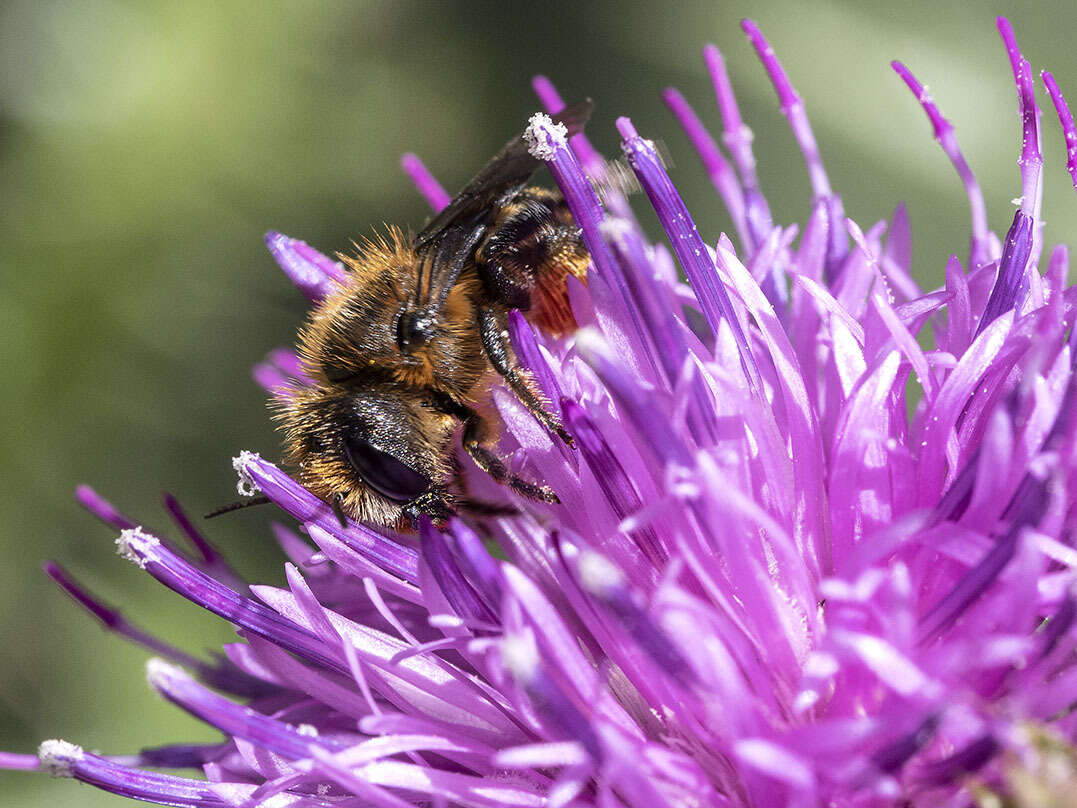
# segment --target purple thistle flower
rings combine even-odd
[[[0,766],[69,776],[126,797],[179,806],[730,806],[959,806],[992,792],[1032,806],[1077,785],[1077,546],[1077,385],[1074,328],[1077,287],[1067,287],[1068,252],[1056,247],[1041,273],[1042,158],[1031,70],[1005,20],[998,22],[1017,86],[1022,125],[1019,208],[1003,241],[990,232],[983,198],[950,125],[908,67],[892,65],[919,101],[968,194],[973,227],[967,257],[952,256],[926,293],[912,280],[909,224],[901,206],[890,224],[864,230],[847,217],[827,177],[803,102],[755,23],[744,22],[804,155],[814,197],[803,227],[776,225],[755,175],[755,156],[718,49],[704,50],[725,132],[716,140],[675,88],[663,94],[733,218],[737,238],[706,244],[650,144],[625,117],[617,121],[626,155],[670,242],[651,244],[636,226],[624,197],[594,191],[606,168],[591,144],[538,113],[526,135],[565,195],[593,259],[588,283],[568,282],[579,333],[553,340],[515,312],[509,322],[517,355],[561,413],[579,451],[558,445],[507,391],[495,389],[494,402],[506,427],[499,449],[514,467],[558,491],[560,505],[513,501],[522,513],[403,536],[347,523],[273,464],[248,451],[235,458],[241,495],[262,494],[302,526],[272,528],[287,557],[284,588],[246,584],[168,496],[181,543],[148,533],[87,487],[76,492],[82,505],[118,531],[119,553],[181,596],[235,624],[241,639],[211,661],[196,658],[143,631],[51,562],[47,574],[110,630],[152,651],[147,680],[164,698],[224,733],[217,745],[167,745],[124,757],[100,756],[61,740],[44,741],[37,756],[0,754]],[[266,244],[289,277],[313,301],[332,291],[346,270],[302,242],[271,232]],[[279,349],[254,371],[256,379],[274,395],[306,380],[293,352]],[[1057,83],[1043,74],[1067,141],[1067,167],[1077,183],[1077,129]],[[407,155],[402,166],[435,211],[449,198],[417,157]],[[534,89],[549,112],[562,106],[554,85],[540,76]],[[473,474],[483,499],[512,498],[508,492]],[[200,768],[204,780],[149,770]]]

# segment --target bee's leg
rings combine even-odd
[[[520,515],[520,511],[515,507],[508,505],[503,505],[469,498],[460,500],[457,503],[459,508],[464,511],[473,516],[480,517],[511,517]]]
[[[418,529],[419,519],[423,516],[429,517],[432,523],[439,528],[446,526],[448,519],[456,513],[451,496],[442,488],[431,488],[405,504],[402,509],[403,515],[410,521],[413,528]]]
[[[519,515],[519,510],[510,505],[488,502],[473,498],[468,488],[467,481],[463,467],[455,451],[449,459],[451,475],[455,485],[459,492],[455,497],[455,503],[458,509],[480,517],[490,517],[513,516]],[[452,402],[454,410],[464,421],[469,417],[470,411]]]
[[[491,450],[482,443],[482,436],[485,430],[481,416],[471,411],[464,423],[463,444],[464,448],[480,468],[497,482],[506,485],[514,491],[531,500],[559,504],[560,500],[548,486],[538,484],[525,480],[509,470],[502,460]]]
[[[507,334],[497,314],[489,309],[480,309],[478,314],[480,335],[485,352],[495,370],[503,377],[520,401],[545,428],[556,434],[570,447],[576,446],[574,440],[557,417],[547,410],[540,394],[529,377],[514,366],[513,357]]]

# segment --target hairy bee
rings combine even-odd
[[[518,367],[506,331],[508,313],[515,307],[539,326],[558,333],[573,326],[563,283],[568,273],[584,279],[588,257],[576,225],[560,194],[526,185],[539,164],[520,135],[509,142],[415,238],[391,228],[387,237],[366,244],[355,257],[341,256],[351,271],[339,290],[317,305],[299,335],[299,354],[314,383],[283,400],[278,413],[287,457],[307,488],[345,514],[365,522],[407,530],[423,514],[438,524],[460,509],[483,507],[467,498],[455,456],[455,436],[460,430],[462,446],[480,468],[498,482],[531,499],[556,503],[553,490],[512,473],[491,447],[499,433],[490,400],[491,386],[500,377],[544,426],[571,445],[558,417],[550,412],[528,373]],[[581,130],[591,111],[590,101],[567,107],[558,118],[573,133]]]

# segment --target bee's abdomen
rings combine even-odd
[[[476,254],[479,273],[488,294],[501,305],[522,310],[541,327],[559,334],[575,327],[568,304],[565,279],[568,272],[583,280],[586,275],[588,256],[581,242],[579,230],[560,194],[539,188],[530,188],[523,191],[501,209],[488,237]]]

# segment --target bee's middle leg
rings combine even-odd
[[[495,370],[501,375],[517,397],[531,413],[546,429],[558,435],[568,446],[575,447],[574,440],[557,417],[548,411],[540,394],[527,374],[515,367],[514,360],[507,334],[498,315],[490,309],[480,309],[478,314],[480,335],[485,352]]]

